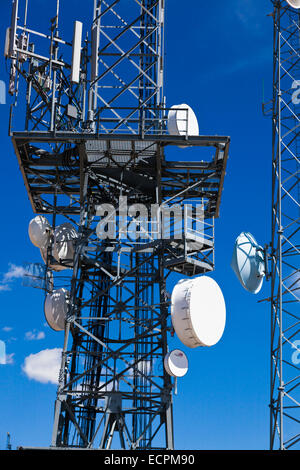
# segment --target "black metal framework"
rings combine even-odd
[[[165,0],[147,0],[132,2],[128,5],[119,1],[107,0],[98,1],[94,0],[94,17],[92,31],[92,52],[90,102],[89,107],[91,120],[97,123],[100,133],[115,132],[135,133],[139,132],[152,133],[162,127],[160,122],[161,114],[160,109],[163,105],[163,60],[164,56],[163,45]]]
[[[299,449],[300,435],[300,369],[298,360],[300,348],[299,320],[300,280],[299,270],[300,240],[299,236],[300,222],[300,181],[299,149],[300,137],[299,105],[300,37],[300,18],[299,11],[287,6],[286,1],[274,1],[274,69],[273,92],[273,160],[272,164],[273,186],[272,209],[271,278],[271,392],[270,417],[270,449]]]
[[[52,447],[111,448],[115,433],[119,435],[121,448],[134,449],[173,448],[172,381],[162,365],[168,349],[167,336],[171,329],[169,317],[169,296],[166,285],[170,272],[175,271],[189,276],[212,271],[214,267],[214,218],[218,217],[230,141],[228,137],[206,136],[170,136],[167,131],[167,110],[163,95],[163,50],[164,0],[95,0],[90,38],[82,45],[80,83],[72,84],[70,80],[71,63],[67,61],[71,52],[61,56],[57,47],[71,48],[58,35],[59,0],[57,0],[56,17],[52,20],[51,36],[36,34],[50,42],[50,57],[43,57],[27,36],[35,34],[25,26],[19,27],[15,22],[18,38],[24,33],[27,39],[11,49],[11,93],[17,88],[21,77],[25,78],[26,100],[25,131],[13,131],[13,104],[11,114],[10,129],[14,146],[31,204],[35,213],[52,215],[53,228],[65,218],[78,227],[79,237],[77,241],[69,286],[70,296],[55,412]],[[129,236],[123,238],[120,231],[110,238],[99,238],[99,224],[104,206],[118,209],[115,225],[129,230]],[[165,154],[168,147],[176,145],[213,150],[213,154],[194,161],[169,161]],[[169,221],[170,237],[161,237],[161,216],[174,205],[178,205],[183,216],[179,232]],[[202,227],[197,229],[195,206],[201,206]],[[141,229],[138,239],[130,237],[132,223]],[[142,221],[138,215],[141,203],[148,212]],[[122,212],[125,206],[133,208],[124,223]],[[62,282],[60,273],[54,275],[54,288]],[[48,252],[47,267],[51,270],[52,261],[51,248]],[[17,14],[18,1],[14,0],[14,18]],[[157,218],[153,217],[153,207],[160,213]]]

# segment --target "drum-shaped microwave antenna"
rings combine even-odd
[[[195,114],[191,107],[186,104],[181,104],[172,106],[168,114],[168,122],[167,120],[168,131],[170,135],[189,136],[199,136],[199,128],[197,119]]]
[[[54,271],[56,271],[58,272],[68,268],[68,266],[65,266],[58,263],[52,263],[47,266],[50,268]],[[45,264],[47,264],[47,254],[48,246],[44,247],[46,248],[41,248],[40,251],[41,256]],[[53,255],[53,251],[52,249],[52,253]]]
[[[243,231],[237,238],[235,244],[231,264],[231,266],[243,287],[248,291],[255,294],[260,291],[263,283],[263,279],[265,275],[265,262],[263,250],[258,244],[252,234]]]
[[[39,215],[30,221],[28,229],[29,238],[34,245],[39,248],[44,248],[47,246],[51,232],[51,227],[48,221],[45,217]]]
[[[292,7],[296,9],[299,9],[300,7],[300,0],[286,0],[288,4]]]
[[[202,346],[210,347],[216,344],[221,338],[224,331],[226,320],[226,308],[224,298],[221,290],[217,283],[211,278],[206,276],[200,276],[198,277],[179,281],[173,289],[171,301],[171,317],[173,326],[176,333],[183,344],[191,348]]]
[[[61,289],[55,290],[51,293],[48,293],[45,300],[44,309],[45,317],[47,322],[52,329],[56,331],[60,331],[64,330],[65,323],[65,319],[68,311],[68,303],[69,293],[66,289],[62,288]]]
[[[188,360],[185,354],[181,350],[177,349],[171,351],[167,354],[166,355],[164,359],[164,366],[166,371],[170,376],[175,377],[182,377],[187,374],[188,368]]]
[[[75,242],[78,237],[77,232],[71,223],[65,223],[60,225],[55,229],[54,233],[53,256],[58,262],[63,261],[68,261],[72,263],[74,255],[75,246]]]

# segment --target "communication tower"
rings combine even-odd
[[[193,110],[185,104],[167,108],[163,92],[165,0],[94,0],[92,23],[86,27],[79,20],[74,23],[73,41],[65,41],[59,34],[59,0],[50,3],[49,10],[56,3],[49,34],[28,26],[29,8],[28,0],[22,2],[25,13],[22,22],[18,0],[14,0],[11,26],[7,33],[6,54],[11,61],[10,92],[15,98],[10,115],[10,132],[33,211],[38,214],[29,227],[30,238],[40,249],[48,271],[45,307],[46,318],[54,330],[64,330],[64,342],[55,411],[52,447],[111,448],[115,433],[119,436],[121,448],[136,449],[173,448],[172,392],[174,385],[172,377],[183,376],[186,370],[185,357],[177,350],[169,354],[167,336],[173,329],[169,316],[170,297],[165,284],[172,271],[188,276],[213,272],[214,268],[214,219],[218,217],[230,141],[229,137],[199,135]],[[166,159],[168,147],[199,148],[199,159],[187,161],[189,150],[181,149],[183,161]],[[16,104],[25,112],[25,129],[13,129]],[[175,219],[175,205],[183,215],[179,229]],[[194,211],[199,204],[202,208],[201,216]],[[168,230],[169,237],[160,236],[163,230]],[[165,213],[174,214],[166,220]],[[209,158],[204,148],[211,150]]]
[[[299,446],[300,438],[300,371],[298,358],[300,349],[299,319],[300,291],[300,171],[300,131],[299,106],[300,68],[299,64],[300,54],[300,2],[274,2],[274,38],[273,117],[272,204],[271,275],[271,399],[270,407],[271,413],[270,428],[271,437],[270,448],[290,449]]]
[[[237,239],[232,262],[232,266],[243,286],[249,291],[256,294],[261,290],[264,276],[271,281],[271,292],[270,296],[271,312],[270,411],[270,449],[292,449],[299,448],[300,438],[300,369],[299,365],[300,341],[299,318],[300,284],[299,264],[300,258],[300,122],[299,114],[300,97],[300,64],[300,0],[273,0],[274,37],[273,52],[273,97],[271,102],[272,124],[272,217],[271,242],[262,249],[250,233],[242,233]]]

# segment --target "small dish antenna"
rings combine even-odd
[[[65,321],[68,310],[68,306],[69,292],[65,288],[61,288],[53,291],[52,293],[48,293],[45,300],[44,309],[45,317],[47,322],[52,329],[56,331],[60,331],[64,330],[65,325]]]
[[[170,376],[178,378],[181,377],[185,376],[188,371],[188,360],[185,354],[185,353],[178,349],[175,349],[166,354],[165,358],[164,359],[164,366],[166,371]]]
[[[300,0],[286,0],[288,4],[289,5],[294,8],[297,9],[299,9],[300,7]]]
[[[32,219],[29,224],[28,231],[29,237],[33,245],[41,249],[46,247],[49,241],[49,239],[52,230],[50,225],[48,221],[44,216],[39,215]]]
[[[168,131],[170,135],[191,136],[199,136],[199,128],[197,119],[195,114],[191,107],[186,104],[181,104],[172,106],[168,114],[168,122],[167,120]]]
[[[171,317],[173,326],[176,333],[181,342],[188,347],[193,348],[200,346],[204,346],[209,347],[215,345],[221,338],[225,329],[226,317],[226,308],[224,298],[221,290],[217,283],[211,278],[207,276],[199,276],[199,277],[179,281],[173,289],[171,300]]]
[[[263,248],[259,246],[252,234],[243,231],[237,238],[235,244],[231,264],[231,266],[243,287],[248,291],[255,294],[261,290],[266,269],[265,262],[265,256]]]

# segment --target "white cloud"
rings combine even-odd
[[[26,357],[22,368],[28,378],[35,380],[42,383],[48,383],[57,384],[61,362],[62,348],[55,348],[53,349],[49,349],[43,350],[35,354],[31,354]]]
[[[149,376],[151,373],[153,366],[151,366],[151,361],[146,360],[142,360],[138,362],[136,366],[137,371],[141,372],[141,374],[138,374],[141,378],[142,374],[146,376]],[[127,371],[127,372],[126,376],[132,378],[134,375],[134,366]]]
[[[1,284],[0,282],[0,291],[10,291],[11,289],[11,287],[7,284]]]
[[[2,355],[1,353],[0,357],[0,365],[12,365],[14,362],[14,357],[15,353],[10,353],[12,354],[6,354]]]
[[[15,337],[11,337],[7,339],[7,343],[11,343],[12,342],[17,341],[17,338]]]
[[[116,384],[116,381],[111,381],[111,382],[107,384],[104,382],[100,381],[99,384],[99,389],[101,386],[101,392],[106,391],[112,391],[114,387],[114,384]]]
[[[21,266],[18,266],[14,264],[10,263],[9,264],[9,270],[4,274],[3,279],[4,282],[13,280],[14,279],[23,277],[25,273],[25,269]]]
[[[0,292],[3,291],[10,291],[11,289],[11,282],[16,279],[23,278],[24,274],[25,274],[25,270],[22,266],[18,266],[12,263],[9,263],[9,268],[7,272],[3,274],[2,279],[0,282]]]
[[[261,35],[265,33],[265,29],[263,26],[263,22],[267,14],[262,14],[261,6],[258,1],[258,3],[251,0],[243,0],[243,3],[239,0],[235,0],[233,3],[233,10],[235,14],[243,26],[250,32]]]
[[[13,364],[14,362],[14,357],[15,353],[11,353],[11,354],[6,355],[6,364],[9,365]]]
[[[25,339],[28,340],[40,340],[45,338],[45,333],[42,331],[32,330],[34,331],[29,331],[25,333]]]
[[[11,327],[6,326],[2,328],[2,331],[7,332],[9,332],[13,330],[13,328]]]

